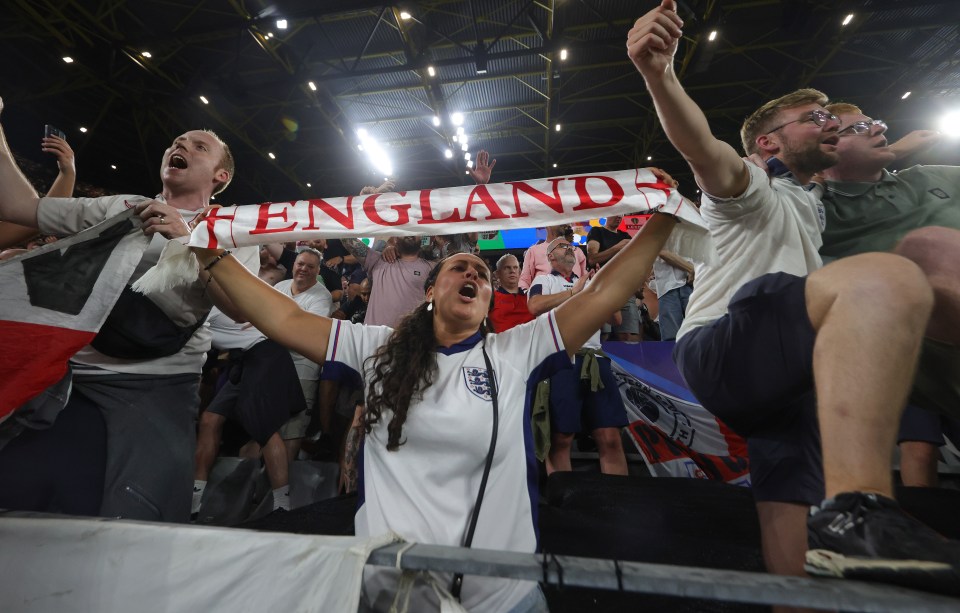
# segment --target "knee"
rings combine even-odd
[[[936,283],[938,279],[955,282],[956,277],[960,274],[960,231],[948,228],[934,226],[917,229],[907,234],[895,247],[894,252],[908,259],[918,265],[923,271],[931,282]]]
[[[593,436],[594,440],[598,447],[598,450],[615,452],[622,449],[622,445],[619,430],[615,428],[602,428],[594,431]]]
[[[884,304],[918,316],[926,320],[933,306],[933,291],[923,270],[915,263],[909,259],[898,255],[885,253],[869,253],[851,258],[853,266],[846,278],[841,282],[846,284],[846,292],[856,295],[865,305],[874,304]]]
[[[569,450],[572,446],[572,442],[574,438],[574,434],[558,433],[553,433],[551,443],[551,448],[555,451],[562,451]]]

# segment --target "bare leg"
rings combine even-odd
[[[555,432],[551,434],[551,447],[548,454],[547,463],[548,474],[558,471],[571,471],[572,467],[570,455],[574,434],[570,434]]]
[[[320,426],[320,431],[326,435],[332,433],[333,423],[333,418],[340,386],[339,381],[333,380],[320,380],[317,398],[316,410]]]
[[[619,428],[607,427],[595,429],[592,434],[598,449],[601,472],[605,474],[618,475],[628,475],[628,469]]]
[[[277,489],[287,485],[289,477],[287,457],[285,448],[279,433],[274,433],[263,448],[263,456],[268,478],[271,484],[272,489]]]
[[[900,466],[901,480],[905,486],[918,487],[929,487],[934,488],[939,486],[939,482],[937,470],[937,464],[940,456],[939,447],[925,441],[904,441],[899,444],[900,452]]]
[[[262,452],[260,445],[254,441],[251,440],[244,444],[238,451],[238,455],[241,459],[258,460],[261,458]]]
[[[780,575],[806,577],[804,569],[804,560],[807,549],[807,533],[806,520],[810,506],[792,503],[765,501],[757,501],[756,505],[761,531],[762,551],[766,568],[769,573]],[[778,606],[773,608],[774,613],[805,613],[810,610],[791,607]]]
[[[223,426],[226,417],[206,411],[201,415],[195,455],[195,468],[194,479],[200,481],[207,481],[210,470],[213,465],[219,450]]]
[[[927,227],[910,232],[895,248],[895,253],[904,256],[920,266],[933,289],[934,295],[934,306],[927,329],[927,337],[956,346],[960,344],[960,231],[941,227]]]
[[[297,459],[303,440],[302,438],[297,438],[295,439],[287,439],[283,441],[285,447],[288,463],[295,461]]]
[[[816,333],[813,362],[823,454],[826,495],[832,497],[841,492],[862,491],[892,497],[891,454],[908,391],[912,384],[922,338],[933,304],[933,293],[921,270],[909,260],[890,254],[871,253],[842,259],[811,274],[806,282],[806,307]]]

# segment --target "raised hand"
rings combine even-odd
[[[51,153],[56,157],[59,171],[63,173],[75,174],[76,170],[75,165],[75,157],[74,152],[68,143],[62,138],[55,136],[42,138],[42,151],[46,153]]]
[[[177,209],[165,203],[155,200],[147,200],[137,205],[137,212],[142,221],[141,229],[145,235],[150,236],[159,234],[169,239],[190,235],[190,228]],[[213,207],[206,207],[198,219],[203,219]]]
[[[656,167],[648,167],[647,169],[652,172],[657,179],[662,183],[667,185],[672,188],[677,188],[679,184],[668,172]]]
[[[491,177],[493,169],[496,163],[496,159],[488,163],[489,157],[488,151],[480,150],[476,158],[474,168],[467,169],[476,184],[480,185],[487,184]]]
[[[681,28],[683,23],[678,14],[675,0],[663,0],[660,6],[647,13],[636,21],[634,27],[629,31],[626,44],[629,57],[641,74],[646,78],[662,74],[671,66],[682,34]]]

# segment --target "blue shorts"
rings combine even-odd
[[[580,374],[583,363],[583,356],[577,354],[574,369],[563,369],[550,377],[550,401],[551,431],[568,434],[580,432],[582,428],[592,431],[599,428],[627,426],[628,421],[617,381],[612,372],[609,358],[597,357],[600,379],[604,387],[592,393],[588,381],[581,381]]]
[[[748,282],[735,293],[724,316],[708,325],[690,331],[677,342],[673,356],[686,382],[704,407],[747,440],[753,491],[756,500],[816,504],[824,498],[822,459],[814,389],[812,362],[815,333],[806,311],[805,298],[805,278],[783,273],[771,273]]]
[[[917,407],[913,405],[908,405],[903,413],[897,442],[913,441],[926,442],[939,447],[945,444],[945,437],[956,445],[960,444],[960,420],[942,414]]]

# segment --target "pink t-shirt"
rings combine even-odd
[[[530,246],[523,256],[523,266],[519,280],[519,287],[524,290],[528,290],[534,278],[539,275],[551,273],[552,267],[548,259],[546,250],[549,243],[545,242]],[[572,271],[578,276],[584,276],[586,272],[586,258],[583,252],[579,247],[574,248],[576,263]]]
[[[424,299],[424,282],[435,264],[419,258],[410,262],[398,259],[393,263],[386,262],[378,251],[370,250],[366,256],[363,265],[371,281],[371,292],[364,324],[369,325],[383,325],[395,328],[401,319],[417,307]]]

